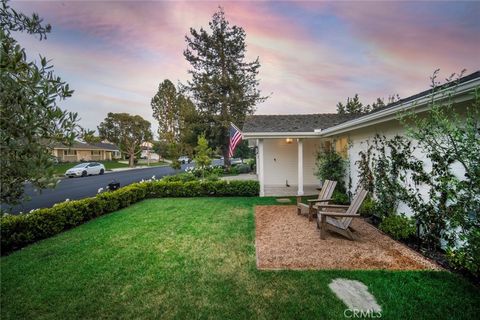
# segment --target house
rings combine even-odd
[[[108,143],[101,143],[91,144],[75,141],[72,146],[68,146],[61,144],[54,144],[52,147],[52,153],[59,161],[64,162],[93,161],[98,161],[118,159],[122,157],[118,147],[112,144]]]
[[[243,138],[248,140],[250,145],[257,147],[257,173],[260,184],[260,196],[296,195],[312,194],[319,185],[319,181],[315,174],[316,166],[315,162],[317,151],[321,148],[332,146],[349,161],[347,171],[349,175],[346,180],[351,179],[351,183],[345,183],[355,188],[358,182],[358,169],[356,163],[359,159],[359,152],[367,149],[367,144],[377,133],[390,137],[397,135],[404,135],[405,131],[401,124],[397,119],[399,112],[410,110],[420,114],[428,110],[428,104],[432,97],[432,90],[427,90],[363,115],[314,114],[300,115],[253,115],[247,117],[243,127]],[[463,109],[472,103],[473,98],[472,91],[480,86],[480,70],[460,79],[452,98],[455,108]],[[440,99],[445,88],[435,92],[434,99]]]
[[[141,151],[140,158],[150,160],[156,162],[160,160],[160,155],[159,155],[153,151],[153,144],[150,142],[145,142],[141,144]]]

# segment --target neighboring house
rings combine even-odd
[[[119,151],[119,147],[111,143],[106,142],[102,142],[100,143],[96,143],[92,145],[98,147],[104,150],[105,150],[105,152],[107,159],[104,160],[115,160],[120,159],[122,158],[122,154],[120,150]]]
[[[114,145],[109,143],[101,143],[91,144],[79,142],[75,141],[72,146],[68,146],[61,144],[55,144],[53,147],[52,153],[59,161],[66,162],[91,161],[98,161],[118,159],[121,158],[121,153],[118,148]]]
[[[140,158],[143,159],[147,159],[155,161],[159,161],[160,160],[160,156],[157,153],[153,152],[153,144],[149,142],[143,142],[141,146],[141,151]]]
[[[397,118],[399,112],[411,110],[417,113],[428,111],[428,104],[432,97],[430,89],[364,115],[313,114],[307,115],[258,115],[248,116],[243,127],[243,138],[249,140],[249,144],[257,147],[257,172],[260,185],[260,196],[279,195],[303,195],[307,189],[309,194],[320,184],[315,174],[316,166],[315,161],[317,152],[319,148],[331,145],[348,160],[348,169],[347,186],[350,178],[352,188],[356,188],[358,181],[358,169],[355,162],[359,160],[359,152],[367,149],[367,144],[377,133],[390,137],[397,134],[404,135],[404,129]],[[460,79],[453,98],[455,108],[464,109],[472,103],[473,98],[472,91],[480,86],[480,70]],[[435,98],[440,97],[441,91],[435,93]],[[418,154],[421,160],[422,155]]]

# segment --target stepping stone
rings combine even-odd
[[[291,200],[288,198],[278,198],[275,200],[279,203],[291,203]]]
[[[333,280],[329,285],[330,289],[334,292],[337,297],[344,302],[347,307],[351,310],[357,310],[365,312],[370,312],[381,313],[381,308],[376,301],[374,296],[368,292],[368,287],[360,281],[337,278]]]

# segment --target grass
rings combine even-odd
[[[255,265],[253,206],[257,204],[274,204],[275,200],[266,198],[194,198],[190,199],[151,199],[112,214],[104,216],[57,236],[37,243],[1,259],[1,319],[47,319],[104,318],[127,319],[185,318],[206,319],[343,319],[345,307],[328,288],[329,281],[338,277],[360,280],[365,283],[383,308],[382,319],[474,319],[480,312],[480,291],[458,276],[445,272],[337,271],[258,271]]]

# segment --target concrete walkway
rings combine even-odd
[[[360,311],[364,313],[381,313],[382,310],[380,306],[377,302],[374,296],[368,291],[368,287],[364,284],[356,280],[353,280],[337,278],[332,281],[329,285],[329,287],[335,294],[340,300],[342,300],[352,313]],[[347,316],[347,312],[345,315]]]

